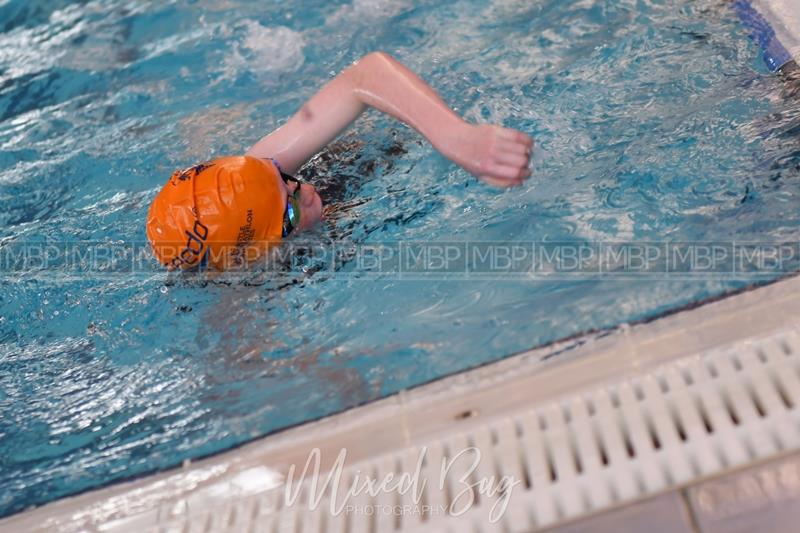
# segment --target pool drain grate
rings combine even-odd
[[[341,512],[332,513],[330,497],[323,497],[317,506],[309,505],[310,481],[306,480],[297,502],[287,506],[283,489],[237,499],[235,503],[169,517],[159,530],[174,531],[363,532],[437,531],[448,532],[532,531],[629,502],[800,447],[800,336],[795,331],[671,361],[654,369],[478,425],[468,431],[433,440],[343,468],[340,495],[353,482],[415,472],[421,463],[419,482],[424,488],[416,498],[412,491],[379,491],[374,497],[362,493],[343,504],[340,497]],[[479,490],[481,480],[499,480],[506,476],[517,483],[509,490]],[[442,462],[453,461],[447,475],[442,477]]]

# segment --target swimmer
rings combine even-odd
[[[326,84],[281,127],[261,139],[242,156],[220,158],[174,173],[153,201],[147,216],[147,236],[158,260],[170,270],[209,267],[219,271],[242,265],[256,258],[282,239],[313,227],[323,219],[323,202],[314,186],[293,177],[301,167],[349,126],[369,107],[377,109],[414,128],[440,153],[489,185],[506,188],[519,185],[531,175],[529,168],[533,139],[525,133],[497,125],[467,123],[445,104],[435,91],[414,73],[386,53],[374,52],[363,57]]]

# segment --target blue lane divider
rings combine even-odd
[[[741,19],[744,26],[748,28],[751,38],[760,45],[763,51],[763,58],[770,70],[774,72],[778,70],[787,63],[793,59],[788,50],[783,46],[777,38],[774,30],[768,21],[754,8],[749,0],[734,0],[733,7]]]

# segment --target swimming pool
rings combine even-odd
[[[329,250],[382,249],[445,250],[444,246],[529,244],[532,251],[560,244],[595,247],[625,243],[732,245],[739,242],[795,246],[800,238],[798,121],[800,105],[780,96],[784,82],[770,75],[757,46],[746,39],[734,12],[715,1],[447,2],[300,2],[266,6],[255,2],[10,2],[0,3],[0,239],[4,268],[0,312],[0,514],[197,457],[442,376],[577,333],[643,319],[797,269],[797,258],[749,275],[712,271],[699,276],[666,274],[660,262],[647,271],[602,276],[591,270],[528,269],[463,271],[460,267],[399,269],[391,262],[377,270],[362,261],[332,259]],[[312,251],[280,274],[210,282],[171,278],[146,261],[131,271],[107,270],[87,250],[144,246],[144,217],[150,200],[174,169],[208,157],[240,152],[287,117],[333,73],[374,48],[386,50],[418,72],[469,120],[499,121],[537,137],[535,176],[522,188],[502,193],[478,183],[421,144],[414,133],[375,115],[367,116],[339,145],[337,157],[322,155],[307,172],[343,207],[311,240]],[[6,259],[54,245],[77,250],[78,258],[19,264]]]

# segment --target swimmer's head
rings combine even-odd
[[[273,161],[246,156],[221,158],[175,172],[153,201],[147,217],[147,236],[158,260],[169,269],[189,269],[206,266],[221,270],[239,266],[258,257],[288,234],[310,228],[321,218],[321,201],[313,187],[307,184],[300,185],[300,193],[294,194],[297,183],[285,183]],[[294,225],[289,218],[291,201],[300,214],[294,216]]]

